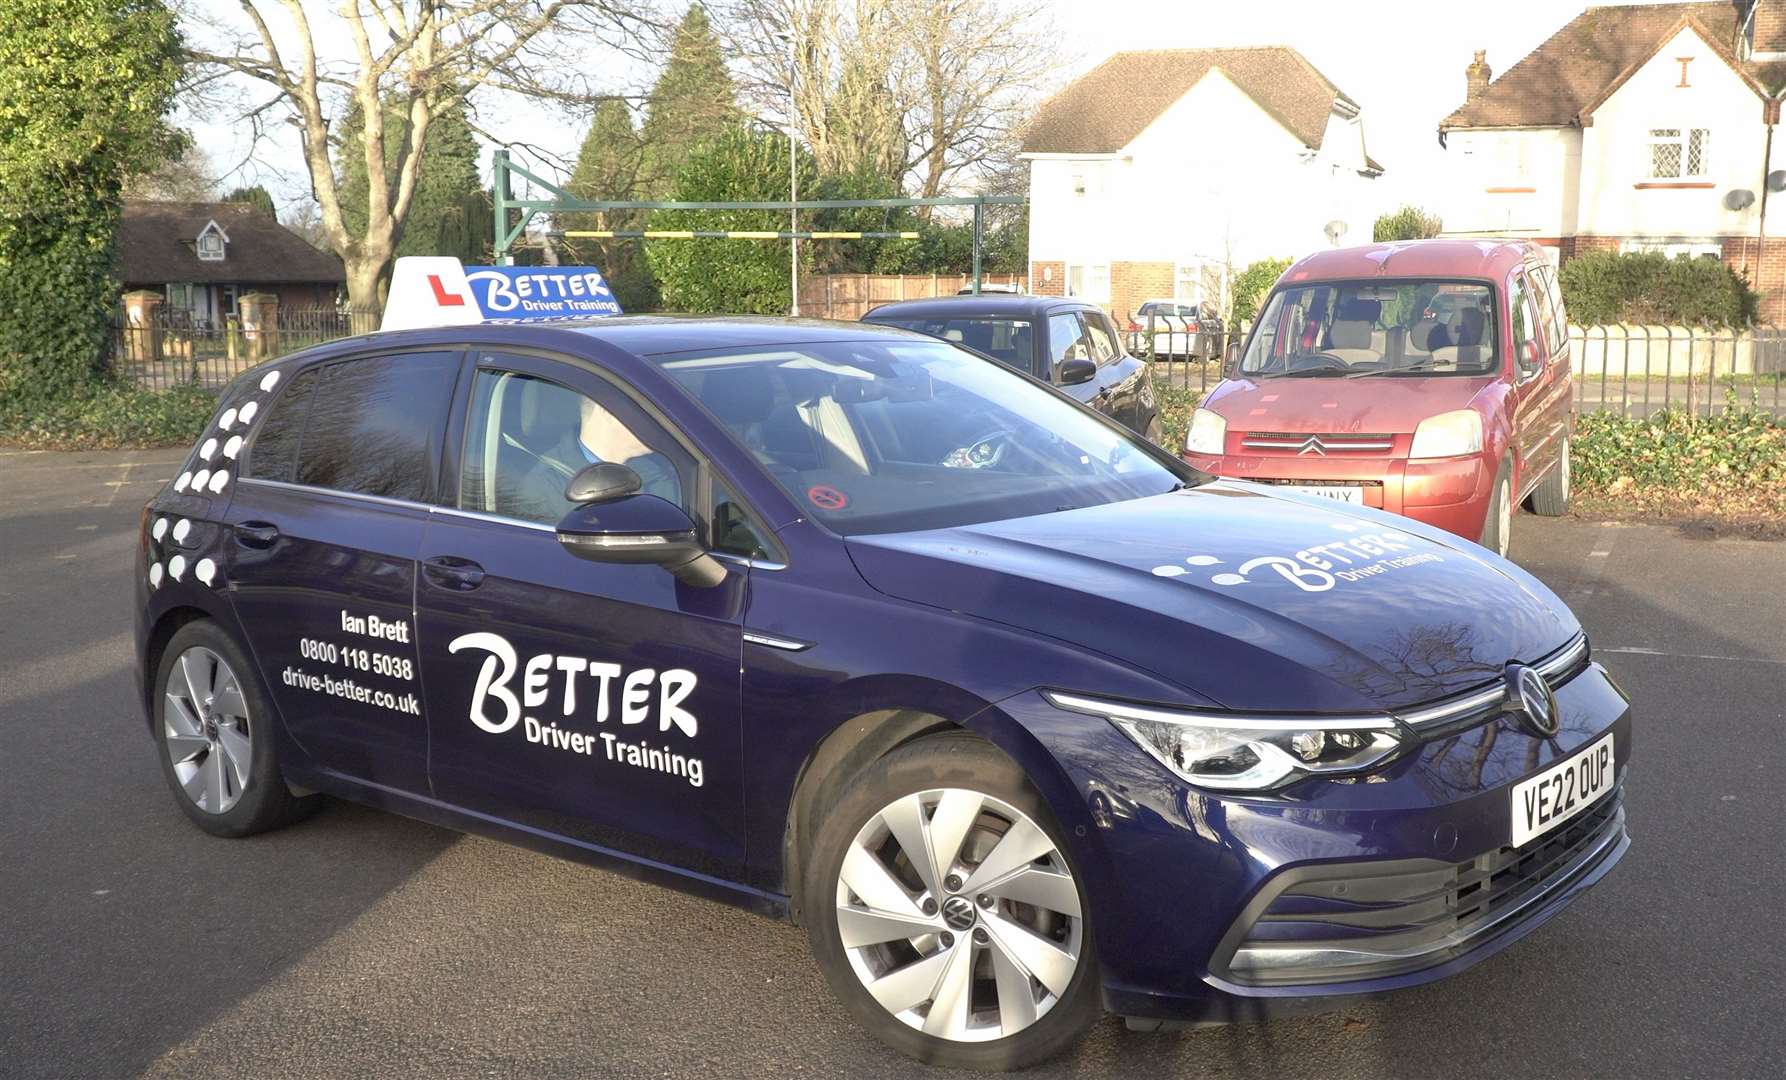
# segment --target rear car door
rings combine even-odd
[[[700,521],[712,503],[707,476],[689,445],[669,432],[668,421],[589,366],[547,356],[481,354],[449,440],[457,486],[428,523],[420,548],[416,606],[432,746],[431,773],[437,797],[488,818],[706,873],[731,874],[743,868],[743,833],[738,710],[747,568],[734,568],[717,588],[691,588],[657,566],[594,563],[563,551],[554,526],[572,506],[561,494],[570,476],[593,460],[622,461],[640,473],[646,491],[680,504]]]
[[[457,351],[416,351],[359,357],[304,369],[275,397],[244,450],[244,465],[225,521],[233,534],[229,594],[290,738],[328,772],[406,792],[427,792],[427,743],[413,621],[415,561],[436,488],[443,435],[461,359]]]
[[[1530,490],[1555,460],[1560,448],[1561,427],[1552,417],[1552,392],[1555,382],[1533,285],[1523,270],[1513,274],[1508,290],[1515,378],[1513,443],[1520,462],[1520,497]]]

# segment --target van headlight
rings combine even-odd
[[[1225,446],[1226,420],[1219,414],[1207,409],[1199,407],[1193,412],[1187,433],[1185,447],[1186,452],[1208,455],[1223,455]]]
[[[1480,452],[1483,445],[1483,427],[1480,414],[1470,408],[1438,414],[1420,422],[1415,432],[1410,453],[1411,458],[1440,458],[1461,456]]]
[[[1157,760],[1185,780],[1200,787],[1236,791],[1258,791],[1273,788],[1300,774],[1346,774],[1370,768],[1393,756],[1401,746],[1398,725],[1389,716],[1331,717],[1265,717],[1158,709],[1046,690],[1044,695],[1056,707],[1106,718]]]

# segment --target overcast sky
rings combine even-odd
[[[1293,46],[1362,107],[1368,149],[1387,169],[1380,183],[1384,204],[1426,201],[1442,154],[1435,137],[1438,121],[1462,102],[1466,68],[1475,49],[1485,48],[1495,73],[1506,70],[1588,5],[1570,0],[1344,0],[1251,0],[1054,0],[1054,28],[1069,59],[1058,80],[1062,83],[1114,53],[1126,49],[1284,44]],[[571,156],[582,136],[584,118],[511,100],[488,103],[479,116],[484,125]],[[287,131],[225,183],[264,182],[282,205],[307,195],[308,185],[294,135]],[[218,169],[233,167],[248,154],[248,139],[231,115],[180,118],[198,133]],[[616,89],[634,89],[650,75],[611,56],[591,57],[591,69],[610,68]],[[321,54],[347,56],[347,41],[338,18],[315,20]],[[242,20],[235,0],[194,0],[193,6],[211,12],[228,24]],[[679,0],[661,0],[676,15]]]

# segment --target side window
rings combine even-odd
[[[319,369],[310,368],[297,375],[273,404],[261,424],[248,450],[243,477],[290,482],[294,476],[302,437],[309,416],[316,385],[320,377]]]
[[[716,480],[712,487],[713,503],[710,514],[713,550],[753,558],[760,558],[768,554],[768,549],[756,532],[735,496],[724,484]]]
[[[343,491],[418,502],[428,501],[433,490],[440,442],[460,362],[456,353],[425,353],[374,357],[341,362],[322,368],[298,454],[296,474],[297,483]]]
[[[543,378],[512,371],[480,369],[474,384],[460,470],[458,507],[543,524],[556,524],[574,505],[563,496],[568,480],[587,465],[600,461],[624,463],[639,473],[643,493],[656,495],[687,509],[683,495],[692,490],[693,463],[684,450],[619,391],[605,386],[593,397]]]
[[[1050,361],[1056,371],[1064,360],[1078,358],[1092,359],[1091,346],[1078,315],[1070,313],[1049,316]]]
[[[1083,312],[1081,315],[1087,329],[1093,357],[1100,366],[1106,364],[1117,358],[1120,354],[1115,335],[1105,315],[1100,312]]]
[[[1524,374],[1530,374],[1540,369],[1543,350],[1538,341],[1538,330],[1536,316],[1530,292],[1523,273],[1515,276],[1511,288],[1510,309],[1513,331],[1514,356],[1519,369]]]
[[[1553,356],[1562,354],[1568,347],[1568,335],[1567,318],[1554,267],[1541,267],[1536,272],[1540,302],[1548,308],[1551,352]]]

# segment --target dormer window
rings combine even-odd
[[[225,257],[225,248],[229,238],[215,221],[210,221],[195,239],[195,252],[200,261],[223,261]]]

